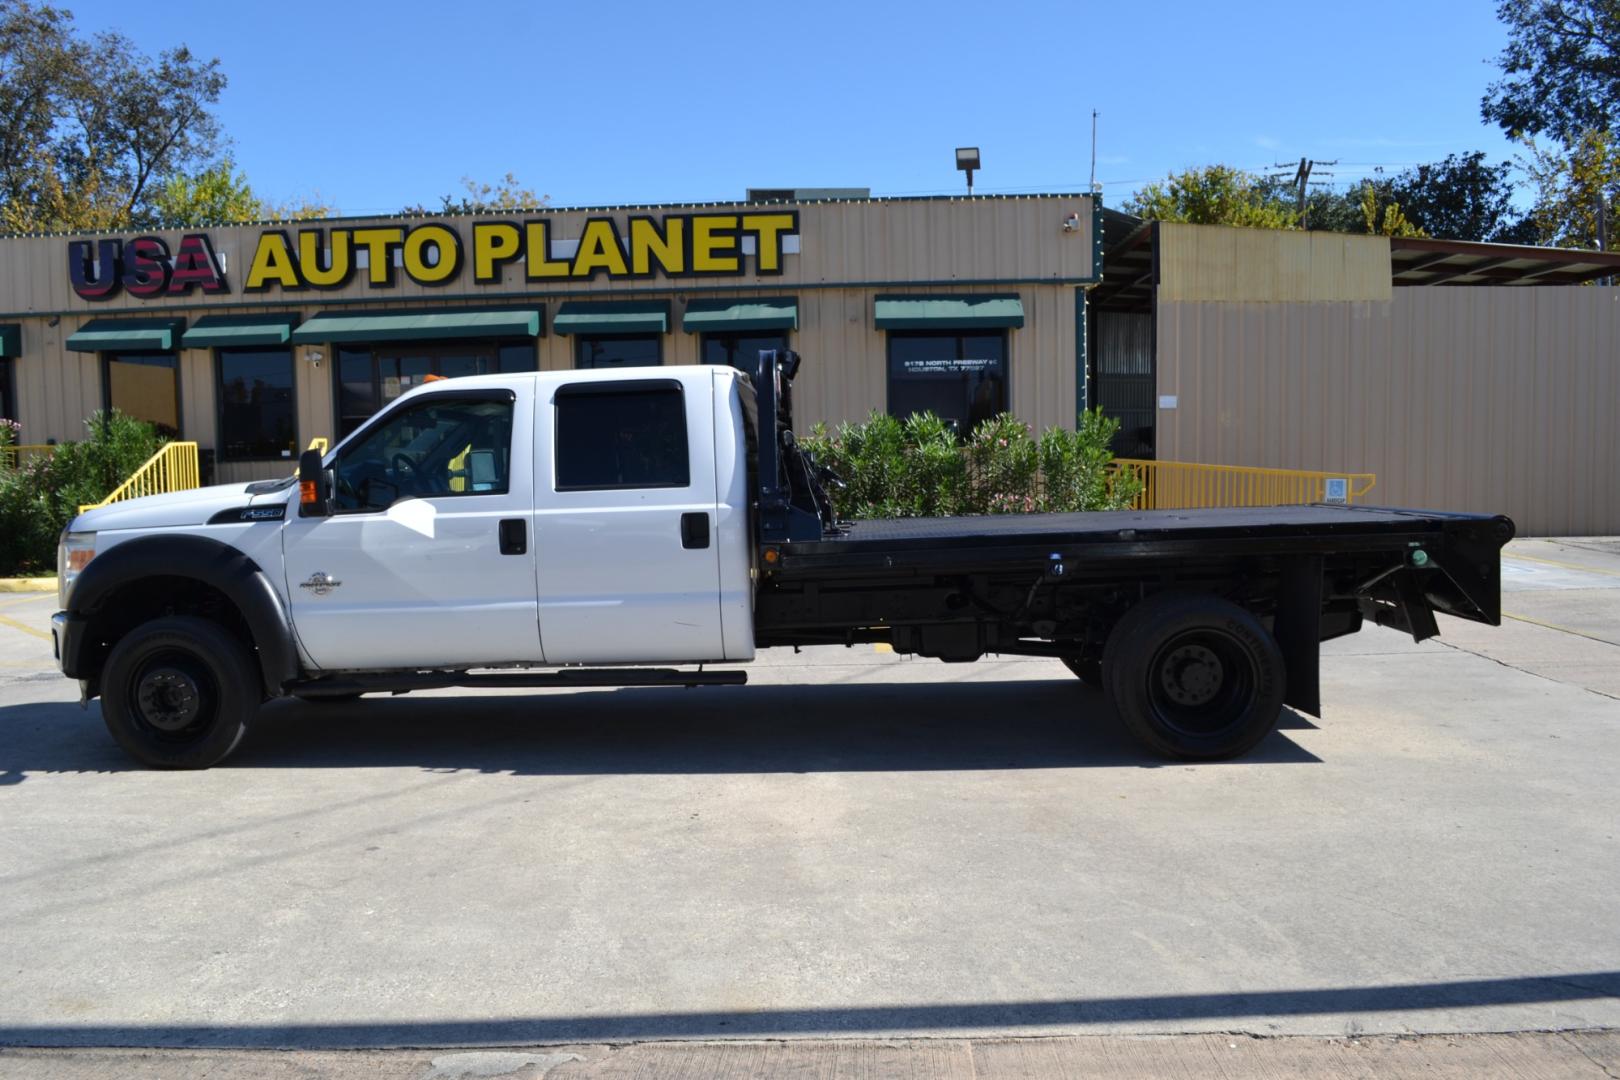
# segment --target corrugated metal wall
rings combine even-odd
[[[1374,500],[1382,504],[1510,514],[1524,535],[1620,534],[1620,289],[1591,287],[1396,288],[1388,301],[1290,303],[1161,301],[1158,308],[1158,393],[1178,396],[1178,407],[1158,412],[1160,457],[1208,463],[1376,472]]]
[[[1389,300],[1392,290],[1390,247],[1387,237],[1162,223],[1158,224],[1159,299],[1172,301],[1289,302]]]

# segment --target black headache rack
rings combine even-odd
[[[796,375],[802,358],[792,350],[760,350],[753,371],[747,373],[754,390],[753,401],[744,393],[744,407],[750,423],[751,459],[755,464],[754,483],[760,542],[767,545],[798,541],[815,541],[840,532],[823,485],[830,477],[798,444],[792,428],[792,380]]]

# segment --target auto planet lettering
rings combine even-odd
[[[622,224],[607,216],[587,217],[577,239],[556,236],[552,219],[473,221],[466,240],[457,229],[441,222],[265,229],[256,239],[241,288],[246,293],[342,290],[359,277],[369,289],[386,290],[396,286],[396,260],[406,279],[423,286],[445,286],[457,280],[470,264],[476,285],[500,283],[509,265],[522,262],[522,279],[530,283],[745,275],[780,276],[788,238],[798,235],[799,215],[794,210],[631,216]],[[140,299],[189,295],[195,288],[211,296],[232,292],[208,234],[188,233],[173,252],[161,237],[69,241],[69,273],[75,294],[87,300],[107,300],[122,292]]]

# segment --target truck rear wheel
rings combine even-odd
[[[149,767],[163,769],[204,769],[226,758],[240,742],[260,704],[260,675],[247,649],[223,627],[202,618],[178,616],[159,619],[134,628],[113,647],[103,673],[101,708],[109,732],[130,757]]]
[[[1127,729],[1151,749],[1170,757],[1193,760],[1214,760],[1245,754],[1276,727],[1285,694],[1285,664],[1276,642],[1253,614],[1219,597],[1190,593],[1165,593],[1148,599],[1127,612],[1109,637],[1103,660],[1104,681]]]

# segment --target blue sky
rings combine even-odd
[[[185,0],[156,5],[66,0],[82,30],[119,28],[150,52],[180,42],[221,61],[231,83],[218,109],[238,161],[260,194],[278,200],[316,194],[348,213],[386,212],[460,189],[461,176],[493,181],[508,171],[558,205],[730,199],[752,186],[860,186],[882,195],[949,193],[962,189],[951,151],[960,144],[982,147],[981,192],[1083,190],[1090,171],[1090,112],[1101,110],[1097,176],[1114,206],[1143,182],[1188,165],[1218,161],[1253,169],[1304,156],[1337,160],[1336,181],[1479,148],[1502,160],[1515,150],[1478,112],[1505,36],[1487,0],[1363,0],[1359,3],[1086,3],[962,2],[670,3],[284,2],[272,4]]]

